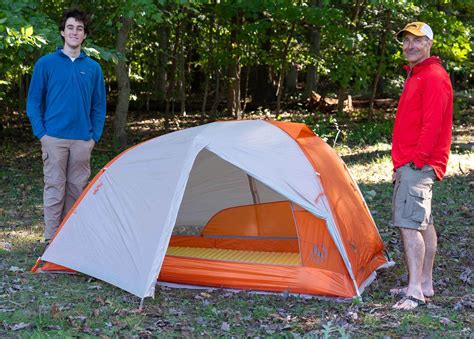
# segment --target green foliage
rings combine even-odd
[[[91,15],[91,31],[84,45],[85,52],[102,62],[112,101],[115,97],[116,79],[114,65],[120,60],[126,60],[130,67],[131,95],[140,103],[145,98],[176,99],[177,83],[173,91],[166,91],[173,65],[182,55],[185,64],[183,69],[174,70],[174,79],[185,79],[184,91],[191,100],[202,99],[204,79],[210,80],[209,96],[216,94],[217,80],[223,80],[220,84],[220,96],[227,91],[228,66],[238,63],[244,71],[250,70],[249,84],[255,81],[252,71],[259,67],[268,68],[268,87],[274,92],[281,73],[291,64],[299,71],[297,94],[301,94],[308,66],[315,66],[319,79],[317,90],[324,95],[337,93],[342,86],[350,95],[371,96],[376,71],[380,64],[380,78],[384,85],[382,94],[394,97],[399,95],[405,75],[401,69],[404,58],[394,34],[408,22],[422,19],[431,25],[435,33],[433,52],[444,60],[447,70],[452,73],[456,90],[470,89],[474,81],[472,70],[474,58],[472,44],[474,4],[463,1],[424,2],[416,1],[320,1],[298,0],[256,1],[122,0],[93,0],[73,3]],[[62,0],[45,1],[41,0],[0,0],[0,101],[6,111],[21,109],[19,102],[25,98],[17,94],[24,92],[35,61],[41,56],[62,45],[57,26],[58,19],[71,2]],[[127,45],[128,49],[123,55],[116,52],[117,33],[121,26],[121,17],[131,18],[133,22]],[[329,138],[336,138],[333,121],[321,121],[318,129]],[[311,50],[310,34],[314,29],[319,32],[320,51],[316,56]],[[338,140],[351,140],[351,132],[341,125]],[[166,78],[158,78],[164,72],[167,76],[165,87],[158,83]],[[381,52],[383,36],[387,39],[383,56]],[[365,141],[365,136],[353,136],[357,139]],[[167,41],[161,41],[164,31]],[[251,102],[253,98],[241,98]]]
[[[393,119],[385,119],[380,121],[371,121],[358,123],[357,125],[349,126],[352,128],[347,133],[347,142],[350,144],[362,145],[366,144],[371,145],[382,142],[389,143],[391,140],[393,128]]]
[[[373,145],[380,143],[389,143],[391,140],[391,136],[393,128],[393,118],[388,119],[367,121],[357,121],[357,122],[346,120],[343,124],[339,123],[336,117],[332,115],[324,115],[317,112],[315,115],[307,116],[301,121],[308,125],[316,134],[331,145],[342,144],[350,146]]]

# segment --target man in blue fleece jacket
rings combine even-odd
[[[101,137],[105,120],[106,108],[106,99],[103,73],[99,64],[87,56],[80,48],[88,33],[86,13],[74,9],[68,11],[63,15],[59,28],[64,44],[63,48],[58,48],[55,52],[42,57],[35,65],[27,99],[27,114],[30,120],[34,135],[41,141],[44,176],[44,210],[45,226],[44,237],[46,242],[50,241],[64,218],[87,184],[90,174],[90,158],[93,147]]]

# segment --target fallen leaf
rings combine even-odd
[[[446,326],[452,323],[452,321],[450,319],[443,317],[440,318],[440,323]]]
[[[16,266],[11,266],[9,269],[10,272],[24,272],[24,270]]]
[[[81,315],[79,316],[71,316],[67,317],[68,322],[73,326],[77,326],[76,321],[80,323],[82,325],[86,323],[87,317]]]
[[[230,331],[230,326],[227,322],[223,322],[221,326],[221,330],[226,331]]]
[[[205,298],[211,298],[211,295],[209,293],[203,292],[199,294],[201,295],[201,296]]]
[[[287,324],[285,326],[284,324],[281,328],[280,326],[280,331],[283,331],[288,330],[294,327],[292,326],[294,325]]]
[[[82,333],[83,332],[87,334],[92,334],[92,330],[89,326],[85,325],[84,325],[82,329]]]
[[[0,241],[0,249],[10,252],[12,249],[12,244],[7,242],[2,241],[1,243]]]
[[[4,313],[17,311],[15,310],[17,309],[4,308],[0,308],[0,313]]]
[[[286,317],[284,317],[281,315],[277,313],[273,313],[268,316],[272,318],[275,320],[282,321],[286,321]]]
[[[460,278],[463,282],[468,284],[471,285],[472,272],[470,268],[466,268],[466,270],[465,271],[461,273]]]
[[[99,303],[100,305],[104,306],[106,303],[104,299],[100,296],[96,296],[95,301]]]
[[[167,320],[163,319],[160,319],[154,323],[155,326],[161,328],[165,327],[171,323]]]
[[[470,300],[462,300],[455,304],[454,309],[457,311],[461,310],[465,308],[474,308],[474,302]]]
[[[346,316],[350,321],[354,321],[358,320],[358,314],[356,312],[350,311],[348,312],[347,312]]]
[[[60,311],[59,306],[57,304],[53,304],[51,307],[50,312],[50,314],[53,319],[57,319],[59,317],[61,312]]]
[[[32,325],[28,323],[19,323],[17,324],[12,324],[14,325],[10,326],[10,330],[15,331],[16,331],[28,328]]]

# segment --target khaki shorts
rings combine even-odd
[[[433,169],[429,166],[425,165],[421,170],[413,170],[408,164],[397,169],[392,202],[392,210],[393,226],[414,229],[422,231],[426,229],[429,224],[433,224],[433,220],[431,212],[432,193],[432,189],[436,176]]]

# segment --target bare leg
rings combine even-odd
[[[409,283],[405,294],[420,300],[424,302],[425,300],[421,287],[423,264],[424,262],[425,246],[424,240],[422,234],[417,230],[400,227],[400,231],[402,236],[406,261],[409,273]],[[412,301],[408,300],[403,300],[392,307],[398,309],[411,309],[415,307]]]
[[[433,224],[429,224],[426,230],[421,232],[425,246],[425,250],[422,273],[421,284],[422,292],[425,297],[432,297],[434,294],[432,272],[433,272],[434,260],[437,249],[437,237],[435,229]],[[404,287],[400,288],[395,288],[390,290],[392,295],[406,295],[408,287]]]
[[[421,283],[423,294],[428,297],[434,296],[433,284],[433,280],[432,275],[435,255],[437,250],[437,237],[435,229],[433,224],[429,224],[426,230],[421,232],[424,241],[425,247],[425,252],[422,273],[422,278]]]

